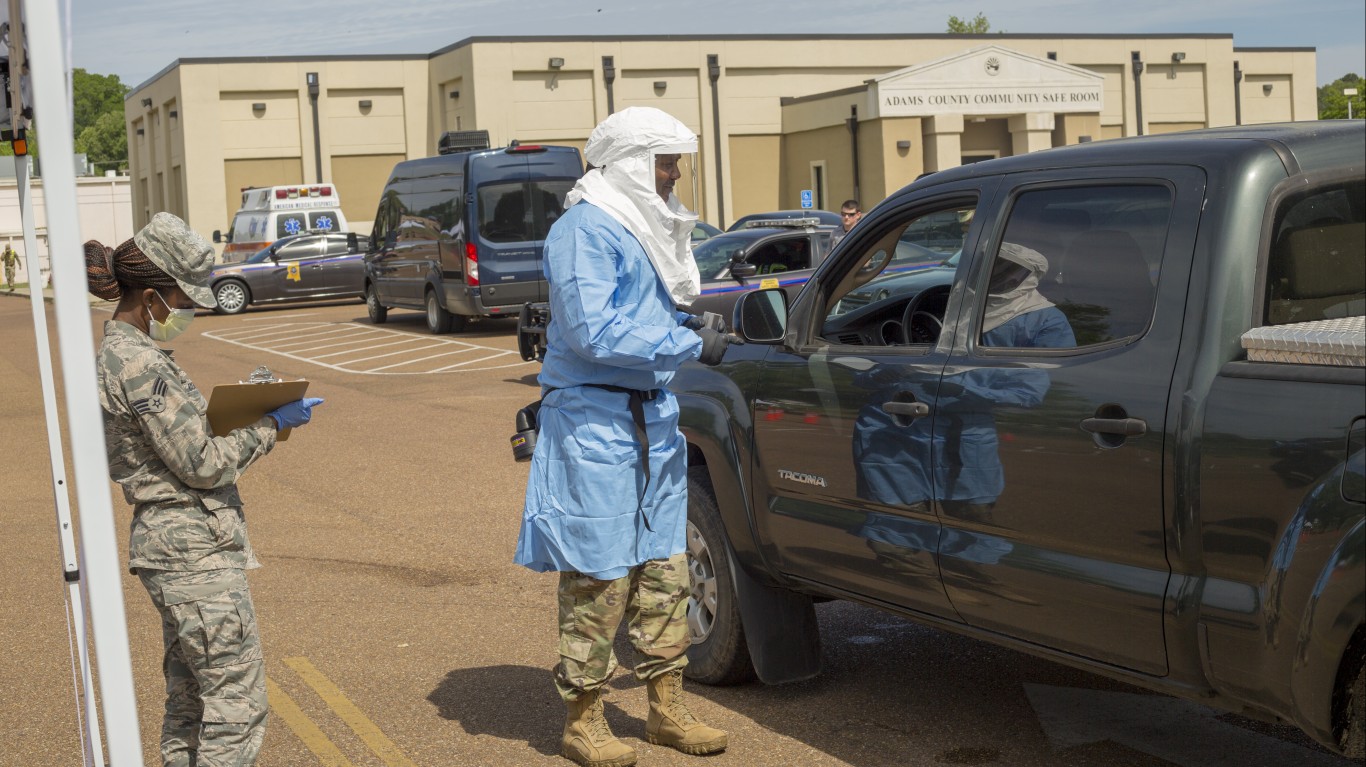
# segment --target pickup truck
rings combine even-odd
[[[689,454],[689,552],[692,575],[690,677],[708,683],[794,681],[818,674],[821,656],[813,602],[843,598],[1156,690],[1263,719],[1292,723],[1331,750],[1362,758],[1366,641],[1366,129],[1361,120],[1207,130],[1092,143],[975,164],[923,177],[876,206],[791,301],[781,289],[751,291],[737,301],[732,327],[748,343],[731,346],[719,367],[686,366],[673,382]],[[880,290],[898,241],[925,218],[961,220],[961,253],[948,276],[911,289]]]

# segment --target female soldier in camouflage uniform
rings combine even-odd
[[[245,569],[260,567],[251,550],[235,481],[247,467],[274,447],[277,429],[306,424],[318,399],[300,400],[224,436],[212,435],[205,416],[206,400],[170,355],[154,342],[171,340],[192,321],[196,305],[211,308],[215,299],[204,284],[212,266],[213,248],[175,216],[161,212],[131,239],[113,250],[92,241],[84,246],[91,293],[120,303],[107,324],[97,363],[111,478],[120,484],[134,511],[130,541],[130,570],[139,576],[162,618],[167,697],[161,742],[165,767],[248,767],[255,762],[264,734],[267,708],[263,659]]]

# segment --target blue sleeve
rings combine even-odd
[[[1032,330],[1029,346],[1043,348],[1069,348],[1077,346],[1074,333],[1065,315],[1055,307],[1051,307],[1025,316],[1039,315],[1034,321],[1037,325]]]
[[[676,324],[671,327],[643,324],[618,310],[613,299],[617,292],[617,249],[591,228],[580,226],[563,233],[554,233],[546,246],[545,270],[550,284],[550,296],[554,321],[563,323],[563,337],[579,356],[598,363],[632,369],[674,371],[684,362],[700,356],[702,341],[698,335]]]
[[[675,310],[675,319],[678,324],[682,325],[693,317],[694,315],[681,310]]]

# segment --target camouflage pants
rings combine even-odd
[[[564,701],[576,700],[581,694],[603,687],[618,666],[612,644],[623,618],[628,619],[628,637],[641,657],[634,670],[638,679],[645,680],[685,666],[690,639],[686,619],[690,581],[685,554],[678,554],[666,560],[647,561],[622,578],[604,581],[576,572],[561,572],[558,592],[560,632],[559,647],[560,661],[554,672],[556,685]]]
[[[187,572],[140,570],[139,576],[162,617],[164,648],[163,668],[167,694],[161,741],[162,760],[165,767],[249,767],[255,763],[263,739],[268,711],[263,656],[245,571],[238,568]]]

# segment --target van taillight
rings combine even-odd
[[[471,286],[479,286],[478,259],[478,255],[477,246],[472,242],[467,242],[466,247],[465,279],[467,284]]]
[[[287,199],[287,191],[284,189],[276,189],[275,192],[275,199]]]

